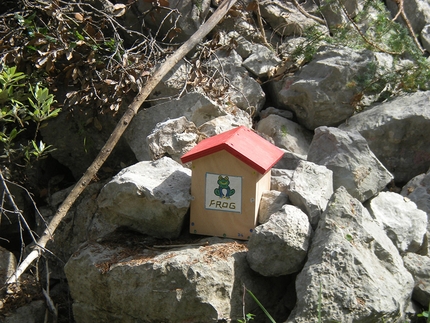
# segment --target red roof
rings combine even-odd
[[[225,150],[263,175],[278,162],[283,156],[283,151],[249,129],[244,126],[241,126],[236,128],[206,139],[202,141],[181,157],[181,162],[186,163],[222,150]]]

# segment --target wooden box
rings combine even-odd
[[[258,210],[262,192],[270,189],[271,174],[270,169],[283,157],[283,151],[244,126],[242,126],[204,140],[180,158],[183,163],[192,162],[191,194],[193,198],[190,210],[190,232],[196,234],[225,237],[247,240],[255,227],[257,223]]]

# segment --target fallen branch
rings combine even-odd
[[[54,239],[54,233],[72,205],[91,181],[108,157],[135,115],[136,115],[140,107],[152,91],[165,75],[192,49],[212,30],[225,15],[237,0],[224,0],[213,14],[177,51],[167,58],[165,62],[160,67],[152,76],[146,85],[142,88],[119,121],[116,127],[94,161],[89,167],[60,206],[41,237],[37,242],[34,248],[19,266],[14,274],[8,279],[7,284],[16,283],[20,277],[35,259],[39,258],[45,249],[46,244],[50,241]]]
[[[396,15],[393,19],[392,21],[393,21],[397,20],[400,15],[403,19],[412,38],[413,38],[414,42],[419,50],[423,53],[424,53],[424,51],[414,32],[414,31],[410,22],[404,11],[404,0],[395,0],[395,4],[396,3],[398,7],[398,11]]]
[[[323,25],[325,25],[327,24],[325,20],[310,14],[304,10],[302,6],[295,0],[292,0],[292,2],[297,9],[306,17],[314,20],[319,23]]]
[[[353,18],[351,17],[346,8],[342,2],[338,0],[338,3],[345,15],[351,23],[360,36],[366,43],[375,48],[379,51],[385,53],[392,55],[400,55],[403,53],[401,52],[397,52],[391,51],[384,49],[381,47],[376,43],[370,40],[364,35],[360,29],[360,28],[355,22]]]

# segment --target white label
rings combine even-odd
[[[242,189],[242,177],[236,176],[231,176],[223,174],[218,174],[206,173],[205,202],[206,209],[231,212],[241,213]]]

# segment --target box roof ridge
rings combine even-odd
[[[181,162],[186,163],[205,156],[224,150],[228,152],[260,173],[264,174],[278,162],[283,157],[283,151],[260,136],[252,130],[244,126],[240,126],[220,134],[205,139],[181,157]],[[259,151],[264,152],[259,154]]]

